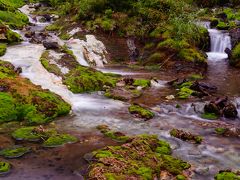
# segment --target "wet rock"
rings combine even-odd
[[[233,103],[229,101],[228,97],[224,97],[226,98],[218,98],[214,101],[212,101],[204,106],[204,111],[205,113],[209,113],[218,116],[223,116],[227,118],[234,119],[238,117],[238,112],[236,107]]]
[[[134,98],[140,97],[142,94],[142,92],[138,90],[137,90],[134,86],[132,90],[131,87],[126,88],[124,87],[116,87],[113,89],[109,89],[105,94],[105,96],[116,100],[127,101],[128,101]]]
[[[177,129],[173,129],[170,131],[170,135],[174,137],[178,138],[184,141],[188,141],[193,142],[197,144],[200,144],[202,142],[203,138],[200,136],[193,134],[192,133]]]
[[[50,15],[46,14],[44,15],[42,15],[48,23],[49,22],[50,22],[52,18]]]
[[[5,85],[0,85],[0,92],[7,92],[9,90],[9,86]]]
[[[9,147],[11,148],[4,149],[0,151],[0,155],[6,158],[12,158],[10,159],[17,158],[21,157],[27,153],[29,153],[31,149],[32,148],[27,147],[17,146],[12,146],[14,147]]]
[[[227,48],[226,48],[224,52],[227,54],[229,59],[233,58],[232,57],[232,53],[231,49]]]
[[[139,55],[139,51],[136,46],[133,38],[128,38],[127,40],[127,44],[129,51],[129,57],[130,61],[136,61],[138,59]]]
[[[238,117],[238,112],[234,104],[230,103],[226,105],[223,109],[223,113],[224,117],[234,119]]]
[[[129,108],[129,112],[132,114],[136,115],[138,117],[142,118],[146,120],[152,119],[153,118],[155,114],[149,110],[142,107],[138,105],[131,105]]]
[[[197,174],[202,175],[208,175],[209,173],[209,167],[199,167],[194,170]]]
[[[210,27],[213,28],[217,26],[219,22],[217,21],[219,20],[215,19],[210,22]]]
[[[216,134],[228,137],[240,137],[240,128],[231,128],[223,127],[219,127],[215,129]]]
[[[25,33],[25,37],[28,38],[30,38],[34,36],[35,34],[35,32],[31,31],[29,31]]]
[[[58,42],[52,41],[43,41],[43,45],[47,50],[52,49],[59,49],[60,46],[59,46]]]
[[[22,68],[21,67],[17,67],[15,70],[15,71],[17,74],[21,74],[22,72]]]
[[[231,37],[231,41],[232,47],[235,47],[238,43],[239,41],[240,43],[240,28],[236,28],[231,30],[230,29],[229,33]]]

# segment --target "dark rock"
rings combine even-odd
[[[9,86],[5,85],[0,85],[0,92],[7,92],[9,90]]]
[[[220,113],[220,109],[219,108],[215,103],[211,102],[210,103],[205,105],[204,107],[204,111],[207,113],[213,113],[217,115],[221,114]]]
[[[238,43],[239,41],[240,43],[240,28],[236,28],[231,30],[230,31],[229,33],[231,37],[231,41],[232,47],[235,47]]]
[[[132,38],[128,38],[127,40],[127,44],[129,51],[129,55],[130,61],[136,61],[138,59],[139,55],[139,51],[136,46],[135,43],[134,39]]]
[[[124,81],[126,85],[133,85],[134,81],[134,79],[132,78],[126,77],[122,80]]]
[[[44,15],[42,15],[48,23],[49,22],[50,22],[52,18],[51,17],[50,15],[46,14]]]
[[[19,67],[15,69],[15,71],[17,74],[21,74],[22,73],[22,69],[23,68]]]
[[[47,50],[50,49],[59,49],[59,45],[58,42],[50,41],[43,41],[43,45]]]
[[[226,48],[224,52],[227,54],[229,59],[233,58],[232,57],[232,53],[231,49],[227,48]]]
[[[215,19],[211,21],[210,26],[212,28],[217,26],[219,22],[217,21],[219,20]]]
[[[227,14],[223,12],[224,13],[220,13],[216,15],[216,17],[222,19],[223,21],[227,20]]]
[[[35,32],[29,31],[25,33],[25,37],[28,38],[30,38],[34,36],[35,34]]]
[[[223,113],[224,117],[233,119],[237,118],[238,114],[238,112],[234,104],[230,103],[223,108]]]

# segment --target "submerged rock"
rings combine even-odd
[[[49,137],[45,142],[44,140],[43,146],[46,147],[57,147],[65,145],[66,144],[75,143],[79,140],[77,138],[68,134],[59,134]]]
[[[59,42],[51,41],[43,41],[43,45],[47,50],[52,49],[59,49],[60,47],[58,43]]]
[[[231,170],[223,170],[225,171],[221,171],[213,178],[216,180],[240,180],[240,174],[235,173],[230,171]]]

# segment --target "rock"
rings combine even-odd
[[[49,22],[50,22],[52,18],[50,15],[46,14],[44,15],[42,15],[48,23]]]
[[[230,118],[234,119],[238,117],[238,112],[234,104],[230,103],[223,108],[223,113],[224,117],[229,118]]]
[[[15,71],[17,74],[21,74],[22,72],[22,68],[21,67],[17,67],[15,70]]]
[[[0,92],[7,92],[9,90],[9,86],[5,85],[0,85]]]
[[[136,61],[139,56],[139,51],[136,46],[133,38],[128,38],[127,40],[127,44],[129,51],[129,55],[130,61]]]
[[[224,52],[228,55],[228,59],[231,59],[232,57],[232,53],[231,49],[227,48],[226,48]]]
[[[175,96],[174,95],[170,95],[165,97],[167,100],[171,100],[175,99]]]
[[[219,18],[223,20],[223,21],[227,20],[227,14],[223,12],[224,13],[220,13],[216,15],[216,18]]]
[[[212,28],[217,26],[219,22],[217,21],[219,20],[215,19],[211,21],[210,26]]]
[[[230,29],[229,33],[231,37],[231,41],[232,47],[235,47],[238,43],[239,41],[240,43],[240,28],[236,28],[231,30]]]
[[[58,42],[52,41],[43,41],[43,45],[47,50],[50,49],[59,49],[59,45]]]
[[[134,79],[132,78],[127,77],[122,80],[124,81],[126,85],[133,85],[134,81]]]
[[[25,37],[28,38],[30,38],[34,36],[35,34],[35,32],[31,31],[29,31],[25,33]]]
[[[220,114],[220,109],[219,108],[215,103],[211,102],[210,103],[205,105],[204,107],[204,111],[207,113],[212,113],[218,115]]]

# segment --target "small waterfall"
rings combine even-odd
[[[211,52],[217,52],[224,53],[225,49],[227,48],[231,49],[232,48],[231,45],[231,39],[228,33],[225,33],[221,31],[214,29],[208,29],[211,39]]]

